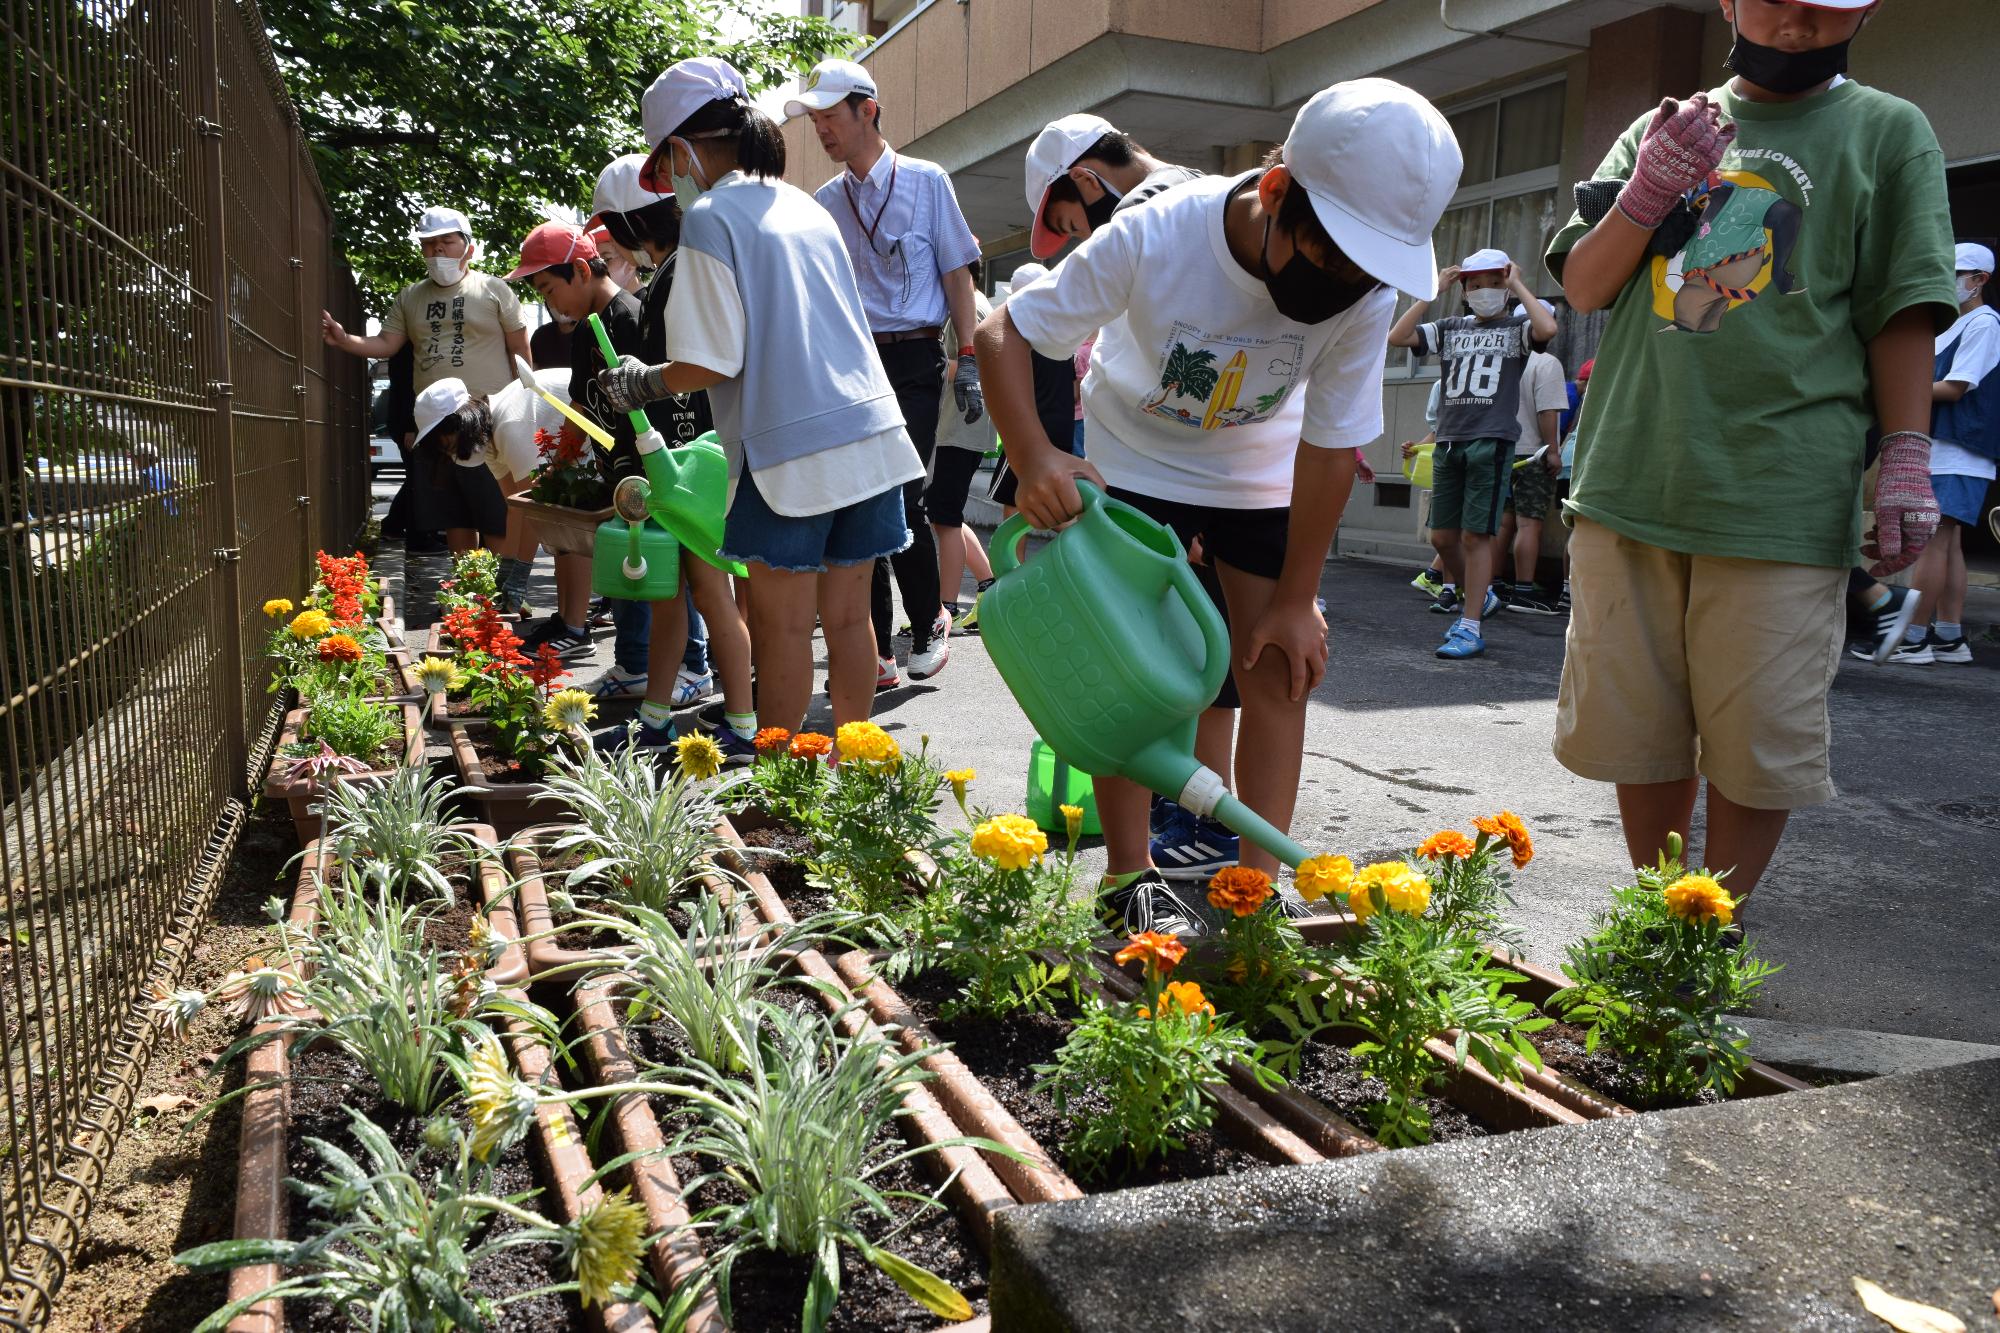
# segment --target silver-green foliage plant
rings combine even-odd
[[[454,891],[445,868],[470,855],[473,845],[460,820],[446,808],[453,784],[420,768],[399,768],[387,776],[334,784],[325,795],[323,806],[324,840],[342,865],[356,869],[364,882],[384,892],[408,894],[414,891],[450,901]]]
[[[1746,1007],[1778,966],[1759,958],[1733,922],[1738,902],[1721,886],[1722,875],[1687,871],[1681,863],[1682,843],[1676,833],[1654,866],[1640,868],[1636,884],[1613,889],[1613,906],[1596,917],[1592,934],[1570,946],[1563,971],[1573,984],[1553,997],[1552,1006],[1567,1018],[1587,1026],[1586,1046],[1590,1051],[1606,1040],[1635,1066],[1650,1102],[1691,1101],[1708,1091],[1725,1097],[1732,1092],[1750,1062],[1748,1034],[1729,1015]]]
[[[728,1317],[731,1271],[744,1252],[760,1248],[808,1259],[812,1266],[800,1324],[805,1333],[823,1331],[839,1297],[841,1247],[852,1248],[927,1309],[945,1319],[964,1320],[972,1313],[966,1298],[941,1278],[889,1249],[908,1222],[896,1223],[892,1204],[899,1200],[920,1205],[909,1220],[941,1205],[939,1195],[881,1188],[876,1180],[896,1165],[948,1147],[967,1145],[1017,1158],[1021,1155],[989,1140],[964,1138],[906,1148],[891,1130],[908,1087],[927,1078],[919,1055],[900,1052],[876,1035],[845,1036],[824,1013],[797,1014],[771,1007],[764,1013],[762,1038],[746,1037],[740,1050],[743,1072],[733,1075],[697,1061],[667,1073],[698,1112],[698,1121],[671,1149],[696,1154],[715,1169],[688,1184],[691,1192],[712,1181],[728,1184],[740,1197],[705,1210],[695,1222],[715,1235],[710,1268]],[[871,1240],[871,1224],[887,1229]]]
[[[624,902],[661,910],[685,898],[715,866],[714,858],[724,844],[716,830],[722,816],[715,787],[705,788],[674,765],[662,768],[641,748],[631,745],[606,758],[589,749],[578,755],[556,754],[547,784],[554,795],[568,805],[580,822],[554,835],[544,846],[546,855],[579,855],[583,861],[564,876],[565,888],[599,890],[609,905]]]
[[[389,1333],[441,1333],[505,1328],[505,1307],[547,1291],[577,1290],[585,1305],[604,1302],[632,1280],[644,1241],[644,1211],[621,1194],[607,1198],[573,1224],[558,1224],[524,1206],[528,1195],[500,1196],[490,1192],[490,1171],[471,1156],[464,1133],[442,1117],[425,1128],[426,1145],[405,1159],[384,1130],[353,1110],[350,1125],[361,1150],[358,1157],[322,1139],[306,1140],[325,1166],[318,1180],[292,1181],[314,1216],[314,1233],[304,1240],[238,1239],[199,1246],[177,1255],[175,1262],[198,1272],[226,1271],[247,1264],[275,1263],[285,1274],[269,1288],[231,1302],[201,1322],[194,1333],[213,1333],[263,1299],[318,1298],[339,1309],[358,1327]],[[577,1279],[496,1299],[473,1290],[471,1273],[481,1260],[503,1249],[553,1243],[565,1253]],[[504,1217],[516,1223],[514,1229],[500,1233],[493,1224]],[[434,1152],[445,1160],[427,1166]]]

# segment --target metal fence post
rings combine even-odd
[[[303,192],[301,157],[305,149],[294,126],[294,149],[290,158],[290,262],[295,316],[294,399],[298,445],[299,478],[296,496],[302,542],[301,561],[301,586],[309,586],[314,576],[313,557],[326,535],[319,531],[322,510],[315,507],[317,468],[315,432],[309,420],[309,397],[305,359],[308,315],[304,279]]]

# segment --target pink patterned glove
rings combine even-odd
[[[1864,553],[1878,559],[1870,572],[1878,577],[1900,571],[1915,562],[1939,526],[1939,512],[1928,472],[1932,440],[1921,432],[1892,433],[1881,440],[1875,503],[1875,542],[1863,546]]]
[[[1679,198],[1714,171],[1736,135],[1735,125],[1722,126],[1719,108],[1710,103],[1705,93],[1697,93],[1683,104],[1664,98],[1642,140],[1631,177],[1617,199],[1618,208],[1637,225],[1651,230],[1664,222]]]

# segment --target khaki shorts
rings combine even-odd
[[[1661,783],[1702,775],[1729,800],[1751,808],[1795,809],[1832,799],[1828,691],[1839,664],[1846,571],[1833,568],[1684,554],[1637,542],[1589,520],[1577,519],[1570,545],[1572,612],[1560,690],[1554,754],[1566,768],[1586,778],[1623,784]]]

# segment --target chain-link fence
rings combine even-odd
[[[37,1327],[75,1249],[111,1144],[123,1126],[153,1038],[143,1010],[151,987],[172,982],[235,837],[247,785],[275,728],[262,651],[264,598],[299,595],[314,548],[351,542],[367,511],[364,364],[323,351],[316,325],[321,307],[360,325],[354,281],[330,243],[331,220],[252,0],[12,0],[0,10],[7,78],[0,102],[0,664],[0,1154],[0,1327]]]

